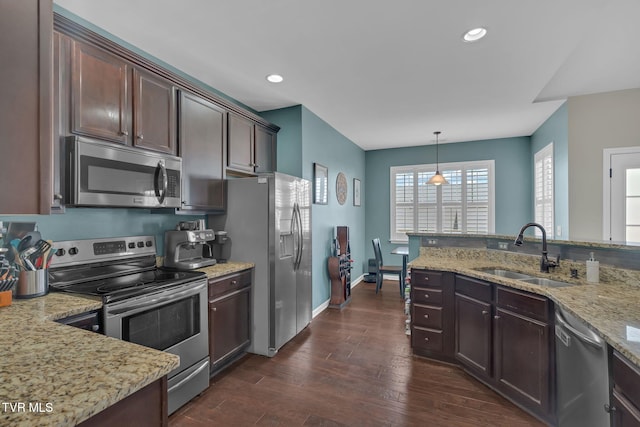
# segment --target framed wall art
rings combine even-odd
[[[353,180],[353,205],[358,207],[361,206],[361,182],[359,179],[355,178]]]
[[[314,204],[328,204],[328,168],[318,163],[314,163]]]

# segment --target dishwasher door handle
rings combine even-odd
[[[560,313],[556,312],[555,315],[556,321],[559,325],[567,330],[573,334],[578,339],[583,342],[599,349],[603,349],[603,344],[602,342],[587,336],[570,325],[566,321]]]

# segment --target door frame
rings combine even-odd
[[[634,146],[631,147],[607,148],[603,149],[603,167],[602,171],[603,183],[603,209],[602,213],[603,217],[602,234],[603,240],[610,241],[611,237],[611,175],[606,172],[611,170],[611,155],[617,155],[637,153],[640,153],[640,146]]]

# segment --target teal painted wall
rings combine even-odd
[[[277,171],[294,176],[303,177],[302,166],[302,105],[296,105],[291,107],[263,112],[259,113],[260,116],[281,128],[277,137]]]
[[[565,103],[537,129],[531,137],[531,167],[533,172],[533,165],[535,153],[542,149],[552,141],[554,145],[554,221],[556,230],[551,231],[547,231],[554,239],[567,240],[569,235],[569,197],[568,166],[569,162],[568,153],[568,111],[567,104]],[[561,233],[557,235],[557,228],[559,225],[561,229]],[[532,195],[534,183],[532,177],[531,187]],[[530,216],[534,217],[534,210]]]
[[[495,234],[516,234],[520,227],[531,219],[532,205],[532,170],[530,137],[518,137],[489,140],[443,144],[439,145],[439,159],[441,163],[495,159]],[[366,258],[373,258],[373,250],[370,242],[375,236],[380,238],[384,262],[388,264],[400,265],[402,260],[400,255],[391,255],[390,251],[398,245],[390,243],[390,166],[398,166],[435,163],[436,153],[435,145],[366,151],[366,179],[365,194],[367,217],[366,215],[365,240],[368,244]]]
[[[312,209],[313,233],[313,307],[315,308],[330,299],[330,280],[327,268],[327,258],[330,254],[332,240],[335,226],[349,226],[350,244],[353,263],[352,278],[357,278],[365,271],[364,267],[367,257],[364,245],[365,225],[365,202],[364,191],[366,187],[365,172],[365,152],[351,141],[309,110],[303,106],[302,111],[303,134],[302,145],[302,166],[304,178],[313,180],[313,167],[314,161],[328,167],[329,196],[327,205],[314,204]],[[340,205],[336,198],[335,184],[339,171],[346,175],[348,186],[348,197],[344,205]],[[362,203],[360,207],[353,206],[353,178],[361,179]]]
[[[13,221],[28,222],[36,222],[43,238],[55,241],[139,235],[152,235],[156,237],[157,254],[162,256],[163,252],[164,231],[175,229],[177,222],[199,219],[207,219],[203,216],[181,215],[175,215],[171,213],[153,213],[146,209],[77,208],[67,208],[65,214],[10,216],[0,215],[0,221],[7,222]]]

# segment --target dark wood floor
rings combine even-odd
[[[539,422],[454,366],[436,363],[412,356],[409,339],[404,333],[403,303],[393,283],[385,283],[381,294],[375,295],[375,284],[362,283],[353,289],[351,302],[341,311],[328,309],[313,319],[312,324],[285,346],[272,358],[249,355],[212,381],[210,388],[170,417],[169,427],[270,425],[279,426],[543,426]]]

